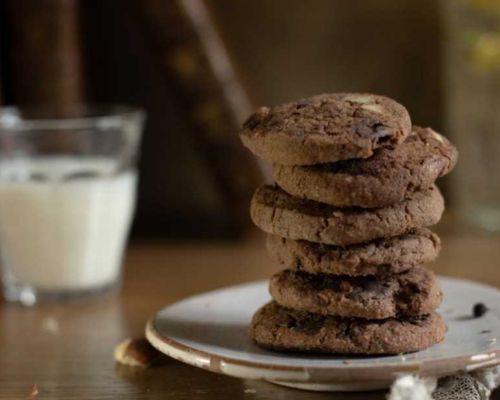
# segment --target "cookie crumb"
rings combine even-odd
[[[488,310],[488,308],[482,303],[476,303],[473,307],[473,314],[474,318],[478,318],[483,316]]]
[[[33,384],[29,393],[27,399],[34,399],[38,398],[39,391],[37,385],[38,384]]]
[[[52,317],[46,317],[42,322],[42,329],[47,332],[51,334],[55,335],[59,334],[60,329],[58,320],[56,318]]]
[[[138,339],[126,339],[115,347],[114,354],[115,361],[120,364],[135,367],[145,368],[158,363],[162,359],[162,354],[157,350],[144,338],[140,338]]]

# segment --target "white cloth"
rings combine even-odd
[[[404,375],[395,380],[392,386],[387,400],[485,400],[489,399],[492,391],[500,385],[500,366],[492,368],[487,368],[472,372],[445,377],[437,380],[434,378],[423,378],[413,375]]]

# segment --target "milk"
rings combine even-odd
[[[131,171],[115,173],[116,161],[104,158],[54,157],[0,161],[0,245],[5,284],[31,287],[40,291],[89,290],[115,283],[120,273],[123,252],[135,203],[136,173]]]

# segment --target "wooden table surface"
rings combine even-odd
[[[39,392],[37,399],[150,399],[293,399],[384,399],[385,392],[352,394],[313,393],[279,387],[263,382],[242,380],[223,376],[188,366],[173,360],[163,366],[142,370],[116,366],[113,359],[113,347],[127,337],[142,336],[145,322],[155,311],[172,302],[196,293],[229,285],[268,277],[276,269],[265,253],[262,236],[254,235],[245,241],[232,243],[167,243],[163,242],[133,243],[128,252],[123,289],[119,292],[79,303],[60,305],[47,305],[29,308],[2,303],[0,310],[0,399],[26,399],[35,383]],[[463,234],[443,237],[444,248],[440,258],[432,267],[440,274],[468,278],[500,287],[500,236]]]

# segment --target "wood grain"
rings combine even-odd
[[[285,398],[290,399],[384,399],[385,393],[337,395],[305,392],[282,388],[263,382],[246,381],[218,375],[181,364],[172,360],[162,367],[140,370],[116,366],[113,359],[113,347],[125,338],[133,336],[142,336],[145,322],[156,310],[185,296],[231,284],[265,278],[278,269],[265,254],[263,235],[254,235],[248,241],[235,243],[175,243],[155,242],[133,243],[128,253],[123,289],[119,292],[83,302],[61,305],[57,304],[28,308],[6,304],[0,304],[0,399],[26,399],[36,383],[39,393],[37,399],[267,399]],[[469,278],[500,287],[500,237],[464,234],[459,236],[443,236],[443,253],[432,268],[441,274]]]

